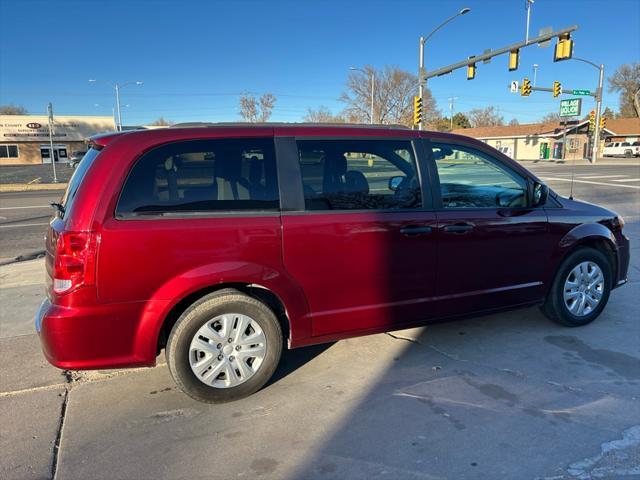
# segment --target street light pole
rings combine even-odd
[[[534,75],[533,78],[533,85],[535,88],[536,84],[537,78],[537,73],[539,65],[537,64],[533,64]]]
[[[424,93],[426,86],[426,80],[424,77],[425,70],[424,69],[424,47],[429,38],[447,24],[456,18],[471,12],[470,8],[465,7],[455,14],[448,18],[434,29],[425,37],[420,36],[419,43],[419,69],[418,76],[419,80],[418,89],[418,94],[422,101],[424,106]],[[424,122],[422,120],[417,126],[422,131]]]
[[[595,164],[597,160],[597,155],[599,146],[601,110],[602,110],[602,99],[604,76],[604,64],[599,65],[586,59],[579,58],[574,56],[571,60],[576,60],[590,65],[599,70],[599,79],[595,97],[596,101],[595,122],[593,137],[593,143],[591,163]]]
[[[120,89],[128,85],[134,84],[140,86],[145,82],[139,81],[131,81],[123,84],[116,83],[114,84],[108,84],[115,90],[116,98],[117,125],[116,126],[117,131],[122,131],[122,121],[120,99]],[[92,79],[88,79],[89,83],[96,83],[100,80]]]

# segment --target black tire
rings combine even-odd
[[[562,263],[557,272],[542,309],[543,313],[554,322],[570,327],[576,327],[585,325],[595,320],[606,306],[612,287],[612,268],[609,258],[601,251],[588,247],[582,247],[571,253]],[[577,316],[571,313],[565,304],[563,295],[565,281],[573,268],[585,261],[590,261],[596,263],[602,271],[604,277],[603,294],[597,306],[589,314],[582,316]]]
[[[167,341],[166,352],[167,363],[171,374],[178,387],[185,393],[196,400],[208,403],[225,403],[246,397],[254,393],[266,384],[273,374],[279,362],[282,350],[283,340],[282,330],[278,321],[273,312],[261,302],[236,290],[226,289],[202,297],[187,309],[175,323]],[[206,384],[197,377],[191,368],[189,361],[190,342],[200,327],[217,315],[236,313],[248,316],[257,323],[262,330],[266,339],[266,352],[264,359],[256,372],[242,384],[228,388],[219,388]]]

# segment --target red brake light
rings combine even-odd
[[[95,284],[95,277],[97,250],[100,236],[94,232],[63,232],[58,235],[56,243],[53,277],[53,291],[57,294],[67,293],[81,287]]]

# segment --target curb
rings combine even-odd
[[[44,257],[45,253],[45,250],[39,250],[21,255],[20,255],[12,259],[4,260],[0,260],[0,266],[4,266],[9,265],[16,263],[32,260]]]
[[[15,192],[33,191],[56,190],[62,190],[66,189],[67,183],[43,183],[41,184],[0,184],[0,193]]]

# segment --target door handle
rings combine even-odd
[[[474,226],[473,224],[463,223],[465,224],[460,224],[448,225],[443,228],[444,232],[458,234],[464,234],[472,230],[473,230]]]
[[[407,226],[400,229],[400,233],[406,236],[416,236],[424,234],[432,233],[432,228],[428,226]]]

